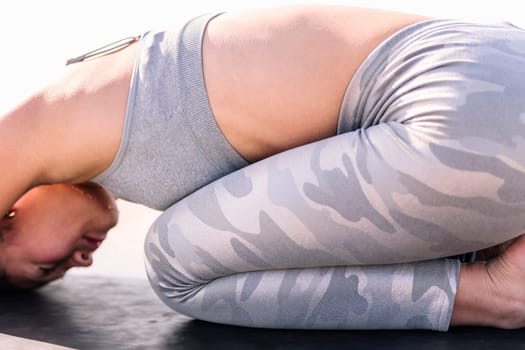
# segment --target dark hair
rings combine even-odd
[[[15,285],[10,281],[9,280],[3,271],[0,271],[0,294],[10,293],[17,292],[26,292],[30,291],[35,290],[48,284],[48,282],[43,282],[31,287],[22,287]]]
[[[25,288],[17,286],[10,281],[5,272],[4,268],[0,267],[0,293],[29,290],[38,288],[46,284],[46,283],[37,284],[34,288]],[[16,212],[12,209],[8,214],[4,215],[4,217],[0,219],[0,245],[6,244],[6,234],[10,232],[13,228],[13,224],[12,219],[16,216]]]
[[[7,280],[4,269],[0,269],[0,291],[8,290],[11,286]],[[4,241],[4,237],[6,232],[10,229],[10,225],[6,225],[4,222],[0,221],[0,243],[1,245]]]
[[[16,288],[11,284],[10,283],[3,272],[1,272],[0,277],[0,293],[11,291],[15,290]]]
[[[14,218],[14,214],[13,216],[14,211],[10,211],[9,213],[3,216],[0,220],[0,243],[4,242],[6,233],[12,230],[12,224],[11,219]]]
[[[0,293],[9,292],[17,290],[17,289],[9,280],[5,272],[1,267],[0,269]],[[0,239],[0,244],[2,243]]]
[[[4,270],[0,266],[0,293],[11,292],[15,291],[20,289],[13,285],[9,280]],[[9,219],[13,218],[7,214],[2,218],[8,220],[0,220],[0,245],[5,243],[5,236],[12,228],[12,224]]]

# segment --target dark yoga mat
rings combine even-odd
[[[0,333],[81,349],[191,349],[287,349],[353,349],[357,348],[376,349],[431,349],[435,350],[448,349],[525,349],[525,330],[509,331],[484,328],[457,328],[445,333],[422,331],[307,331],[254,329],[220,325],[194,320],[175,313],[161,303],[149,288],[147,281],[138,280],[70,276],[37,292],[2,295],[0,302]]]

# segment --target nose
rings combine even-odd
[[[92,265],[93,261],[92,253],[87,251],[77,250],[72,254],[71,259],[71,264],[72,266],[85,267]]]

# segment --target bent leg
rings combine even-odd
[[[452,68],[467,63],[464,71],[452,73],[440,70],[442,62],[431,60],[433,75],[418,75],[402,87],[413,94],[396,90],[402,97],[385,103],[391,110],[375,117],[373,110],[364,109],[366,120],[354,131],[285,152],[247,167],[206,186],[170,208],[152,227],[146,242],[148,272],[155,290],[168,305],[193,317],[235,324],[269,327],[336,328],[416,328],[447,329],[458,273],[458,263],[450,260],[430,260],[485,248],[508,240],[525,231],[525,158],[524,122],[519,111],[525,110],[525,102],[518,98],[524,79],[514,81],[516,86],[495,81],[505,75],[495,70],[516,66],[508,64],[492,66],[468,65],[469,60],[452,61]],[[506,106],[498,105],[498,119],[486,108],[506,100]],[[484,72],[495,72],[491,84],[482,80]],[[468,37],[470,53],[475,41]],[[470,79],[456,79],[460,73]],[[362,92],[368,102],[371,95]],[[506,59],[519,59],[518,54]]]
[[[458,262],[449,258],[416,263],[369,266],[347,266],[294,269],[272,269],[261,271],[234,273],[209,280],[189,273],[174,256],[166,256],[150,235],[147,266],[149,278],[155,291],[166,304],[178,312],[197,319],[226,324],[253,327],[296,329],[427,329],[444,331],[448,329],[457,286]],[[216,264],[217,269],[222,270],[220,263],[212,257],[203,258],[209,265]],[[199,261],[206,253],[196,253]]]
[[[442,214],[440,221],[421,215],[410,223],[401,220],[409,213],[427,210],[402,183],[397,168],[392,169],[391,163],[402,168],[407,159],[420,161],[413,169],[433,169],[434,161],[415,157],[409,152],[404,153],[400,139],[390,137],[392,128],[404,126],[383,124],[367,130],[368,137],[381,137],[391,140],[375,152],[368,152],[368,161],[383,165],[381,176],[371,185],[361,174],[357,165],[368,145],[363,145],[363,131],[346,134],[286,152],[238,171],[209,185],[176,204],[163,214],[151,229],[146,245],[150,278],[161,298],[178,311],[197,318],[235,324],[266,327],[333,328],[417,328],[446,329],[452,308],[458,270],[457,261],[439,260],[405,265],[377,266],[354,266],[373,264],[388,264],[442,257],[480,248],[489,243],[480,241],[477,236],[460,237],[460,224],[456,236],[450,232],[448,223],[463,217],[472,224],[485,215],[475,212],[469,220],[464,208],[447,208],[449,215]],[[397,154],[396,159],[405,161],[383,163],[390,153]],[[445,209],[437,206],[437,212]],[[492,220],[501,220],[497,215]]]
[[[410,127],[385,123],[368,129],[349,133],[283,153],[233,173],[197,191],[166,211],[153,226],[146,242],[149,275],[157,292],[168,305],[185,314],[202,319],[249,326],[299,328],[417,328],[446,329],[452,308],[458,270],[457,262],[440,260],[410,264],[372,267],[362,265],[399,263],[443,257],[483,248],[508,239],[522,232],[525,226],[524,206],[494,199],[492,195],[501,185],[500,181],[481,172],[465,173],[447,166],[419,148],[409,147],[407,141],[415,138]],[[476,182],[475,194],[464,198],[436,191],[428,195],[436,176],[442,176],[460,188]],[[520,191],[525,184],[517,182],[514,189]],[[370,146],[370,139],[379,140]],[[373,166],[373,171],[363,172]]]

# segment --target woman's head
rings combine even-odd
[[[15,203],[13,207],[0,221],[0,276],[11,285],[17,288],[35,288],[61,277],[69,268],[77,266],[88,266],[92,264],[92,254],[104,240],[109,229],[116,225],[118,218],[118,212],[114,198],[100,186],[90,183],[78,185],[69,185],[63,184],[39,186],[29,191]]]

